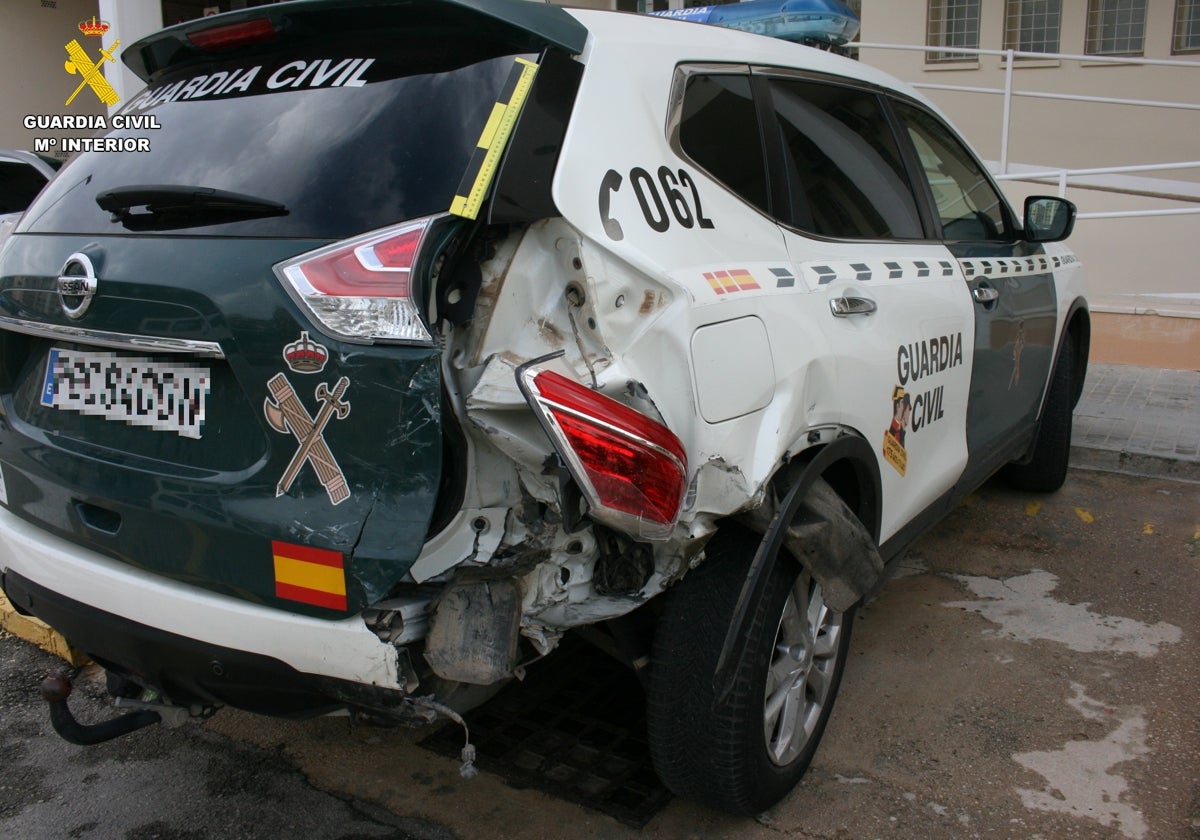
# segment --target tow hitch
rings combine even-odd
[[[87,725],[78,722],[70,710],[67,700],[73,689],[72,683],[64,676],[46,678],[40,685],[41,696],[49,705],[52,726],[61,737],[69,742],[83,746],[95,745],[130,733],[144,727],[161,722],[162,718],[158,711],[140,709],[97,724]]]

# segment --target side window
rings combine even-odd
[[[764,212],[769,212],[766,171],[757,118],[748,75],[694,75],[688,79],[684,93],[679,131],[679,143],[685,154],[734,193]]]
[[[870,92],[816,82],[776,78],[769,83],[783,146],[790,206],[776,215],[800,230],[834,238],[877,239],[921,239],[925,236],[917,207],[894,136],[877,97]]]
[[[31,166],[25,163],[10,161],[0,161],[0,214],[24,211],[40,191],[47,184],[47,179]]]
[[[976,241],[985,240],[1007,241],[1013,238],[1004,203],[972,155],[944,124],[926,112],[902,103],[897,103],[896,109],[905,125],[919,157],[924,175],[929,185],[942,226],[944,239]]]

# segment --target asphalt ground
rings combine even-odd
[[[53,734],[36,685],[62,662],[11,636],[0,641],[0,836],[19,838],[115,838],[177,840],[292,837],[351,838],[885,838],[1200,838],[1200,611],[1200,484],[1073,470],[1064,489],[1050,497],[1021,494],[991,482],[909,551],[877,597],[859,610],[846,676],[826,736],[807,777],[779,806],[753,820],[734,819],[689,802],[671,800],[640,830],[533,788],[515,788],[490,771],[464,782],[456,761],[419,746],[428,731],[366,727],[340,717],[289,723],[224,710],[206,724],[151,728],[93,748],[74,747]],[[89,722],[106,716],[100,676],[86,669],[80,676],[72,708]]]

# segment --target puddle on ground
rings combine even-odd
[[[1151,625],[1129,618],[1105,615],[1091,611],[1088,603],[1070,604],[1050,597],[1058,582],[1057,576],[1042,570],[1033,570],[1027,574],[1002,580],[985,577],[957,575],[951,577],[969,588],[980,600],[948,602],[943,606],[975,612],[1001,627],[994,635],[1028,643],[1038,639],[1058,642],[1075,651],[1087,653],[1103,652],[1130,653],[1143,657],[1155,656],[1162,644],[1178,643],[1183,636],[1180,627],[1163,622]]]
[[[1017,788],[1024,807],[1086,818],[1118,829],[1125,837],[1140,840],[1148,834],[1148,826],[1142,814],[1134,805],[1121,800],[1128,792],[1128,782],[1112,769],[1123,762],[1139,758],[1151,752],[1146,744],[1146,722],[1142,708],[1133,707],[1120,712],[1086,696],[1085,687],[1072,682],[1073,696],[1066,701],[1086,719],[1117,725],[1104,737],[1095,741],[1071,741],[1058,750],[1013,754],[1014,761],[1044,777],[1047,784],[1042,790]]]

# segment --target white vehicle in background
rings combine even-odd
[[[0,244],[4,240],[22,213],[51,178],[62,164],[60,160],[20,150],[0,149]]]
[[[1058,197],[1031,197],[1018,217],[970,150],[929,101],[889,76],[849,59],[770,38],[671,20],[504,0],[314,0],[253,8],[170,28],[130,46],[121,58],[149,84],[125,112],[157,116],[153,151],[137,155],[80,154],[31,208],[0,254],[0,405],[0,570],[12,603],[47,620],[109,670],[113,692],[144,707],[110,732],[74,723],[61,685],[48,691],[57,728],[79,742],[226,705],[293,717],[346,709],[414,721],[477,706],[580,626],[603,632],[644,677],[653,763],[672,791],[734,813],[755,814],[783,798],[813,759],[846,662],[854,609],[892,558],[1000,469],[1018,486],[1049,492],[1063,483],[1090,335],[1081,266],[1066,246],[1075,208]],[[90,366],[143,383],[114,397]],[[164,415],[133,410],[150,397],[178,408]]]

